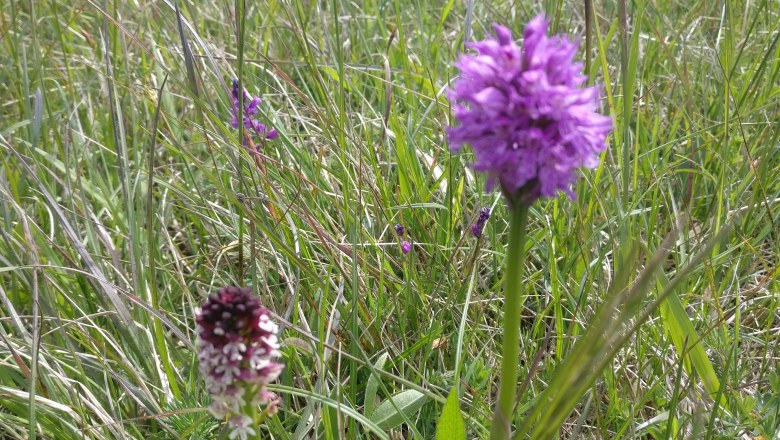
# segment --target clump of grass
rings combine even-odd
[[[437,4],[408,1],[316,2],[280,1],[232,4],[148,3],[141,12],[132,3],[5,2],[2,9],[0,140],[0,431],[7,438],[213,438],[224,428],[210,419],[194,350],[195,309],[206,295],[230,283],[251,286],[282,324],[282,357],[287,369],[271,389],[283,398],[278,415],[267,420],[262,433],[279,438],[432,438],[448,391],[456,382],[468,437],[487,437],[500,357],[503,262],[509,214],[467,166],[472,157],[448,152],[442,129],[451,123],[445,91],[455,73],[451,65],[468,33],[479,39],[495,21],[515,29],[542,9],[503,1]],[[700,1],[684,4],[634,1],[621,6],[593,1],[590,77],[600,84],[616,125],[610,154],[577,184],[577,200],[553,199],[530,208],[525,275],[516,420],[520,425],[537,413],[543,391],[552,385],[616,290],[635,284],[662,248],[667,254],[633,308],[650,312],[618,323],[632,330],[600,360],[604,366],[547,434],[560,437],[611,438],[634,436],[712,438],[777,435],[778,285],[776,281],[780,192],[777,117],[779,13],[771,2],[753,2],[746,8]],[[258,117],[280,135],[251,155],[230,124],[230,78],[264,99]],[[555,32],[585,32],[582,3],[547,1],[544,6]],[[479,241],[470,233],[483,205],[495,208]],[[405,257],[392,227],[402,222],[414,248]]]

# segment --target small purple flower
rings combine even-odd
[[[405,233],[405,229],[403,225],[399,223],[400,224],[395,224],[394,227],[396,234],[399,237],[403,237],[404,233]]]
[[[278,327],[270,318],[270,312],[261,306],[258,300],[249,289],[230,286],[219,290],[202,303],[196,318],[197,328],[200,371],[204,378],[207,390],[213,399],[209,409],[215,417],[226,418],[232,431],[230,438],[245,439],[247,435],[254,435],[251,428],[252,419],[247,416],[247,407],[265,404],[269,413],[275,411],[278,397],[264,387],[277,378],[284,366],[272,360],[279,355],[277,335]]]
[[[245,89],[243,92],[243,114],[242,116],[244,128],[254,137],[260,141],[265,140],[271,140],[278,137],[278,132],[274,129],[270,129],[254,117],[260,111],[259,106],[262,101],[258,96],[250,97]],[[238,116],[240,103],[238,79],[234,79],[232,85],[231,93],[232,99],[232,111],[231,125],[235,128],[239,128]],[[246,138],[242,141],[246,146]]]
[[[498,183],[509,197],[519,196],[522,202],[529,203],[540,197],[553,197],[559,189],[573,197],[571,186],[575,181],[577,167],[597,167],[600,153],[606,149],[606,138],[612,129],[611,118],[599,114],[598,88],[583,86],[587,77],[581,74],[582,65],[573,61],[578,45],[562,35],[547,36],[547,19],[541,14],[526,25],[522,50],[513,40],[510,29],[494,24],[496,36],[467,45],[479,53],[472,55],[464,55],[454,64],[461,72],[449,93],[459,125],[449,128],[448,135],[453,150],[458,150],[465,144],[470,144],[475,156],[474,170],[486,173],[488,191]]]
[[[490,217],[491,213],[490,209],[484,206],[480,211],[480,213],[476,223],[472,225],[472,234],[477,238],[481,238],[482,234],[485,224]]]
[[[412,244],[408,241],[403,241],[401,245],[401,247],[403,254],[408,254],[412,249]]]

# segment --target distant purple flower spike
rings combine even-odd
[[[472,225],[472,233],[475,237],[480,238],[482,234],[485,224],[490,217],[491,212],[489,208],[483,207],[480,211],[480,213],[476,223]]]
[[[404,235],[405,231],[405,229],[403,225],[399,223],[400,224],[395,224],[394,227],[396,234],[398,237],[402,237]]]
[[[403,254],[408,254],[412,249],[412,244],[408,241],[403,241],[401,245],[401,247]]]
[[[262,101],[258,96],[250,97],[245,89],[243,92],[243,125],[250,135],[254,137],[259,141],[266,140],[272,140],[278,137],[278,132],[274,129],[270,129],[254,117],[260,111],[259,107]],[[232,85],[231,93],[232,99],[232,111],[231,125],[234,129],[239,127],[238,115],[240,103],[238,79],[234,79]],[[247,144],[246,139],[243,139],[243,145]]]
[[[474,170],[486,173],[488,191],[498,183],[508,196],[518,195],[525,204],[541,197],[552,197],[560,190],[574,197],[571,187],[576,179],[578,167],[592,168],[598,165],[600,153],[606,149],[606,138],[612,129],[612,119],[598,113],[598,91],[596,87],[583,87],[586,77],[581,74],[582,65],[573,61],[578,46],[565,36],[547,36],[547,18],[541,14],[529,22],[525,28],[523,49],[514,43],[509,29],[495,24],[496,37],[467,44],[479,54],[462,56],[454,65],[462,72],[449,93],[459,125],[449,128],[448,135],[453,150],[458,150],[465,144],[470,144],[476,158]]]
[[[226,287],[211,295],[202,304],[196,318],[197,328],[200,371],[204,378],[207,390],[213,399],[209,409],[216,418],[227,418],[231,431],[230,438],[245,438],[249,435],[254,435],[251,425],[254,421],[244,413],[248,405],[267,405],[266,412],[271,413],[276,410],[278,397],[266,389],[266,385],[276,379],[284,366],[272,360],[279,355],[277,335],[278,327],[270,318],[270,312],[262,306],[248,288]]]

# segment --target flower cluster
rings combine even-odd
[[[412,244],[408,241],[402,239],[405,233],[405,227],[401,224],[396,224],[394,227],[396,234],[400,240],[402,238],[401,249],[403,254],[407,254],[412,250]]]
[[[478,216],[477,222],[472,225],[472,234],[477,238],[481,238],[482,234],[485,224],[490,217],[491,213],[490,208],[484,207],[480,211],[479,218]]]
[[[606,149],[606,138],[612,128],[611,119],[598,113],[598,91],[596,87],[583,87],[586,77],[581,74],[582,65],[573,61],[578,45],[562,35],[547,36],[547,18],[540,14],[525,27],[523,49],[514,43],[510,29],[494,24],[496,36],[468,45],[479,53],[472,55],[463,55],[455,64],[461,74],[449,93],[459,125],[449,129],[448,135],[453,149],[457,150],[469,143],[475,154],[474,170],[486,173],[490,190],[497,182],[509,197],[518,196],[526,204],[540,197],[553,197],[559,189],[574,197],[571,186],[576,179],[576,168],[597,166],[600,153]]]
[[[222,288],[203,302],[196,318],[198,339],[200,371],[205,380],[206,388],[213,400],[208,410],[217,418],[227,418],[231,430],[230,439],[238,438],[242,440],[254,435],[253,409],[261,405],[267,405],[265,412],[270,415],[276,411],[278,397],[266,389],[266,385],[277,378],[284,366],[271,360],[279,355],[277,335],[278,327],[270,318],[269,311],[263,308],[248,288],[231,287]]]
[[[250,97],[246,90],[243,90],[243,109],[242,113],[243,125],[250,135],[259,141],[276,139],[278,132],[272,128],[270,129],[254,117],[260,111],[259,106],[262,101],[258,96]],[[239,108],[241,104],[239,94],[239,88],[238,79],[233,79],[231,94],[232,96],[232,112],[231,125],[235,128],[239,128]],[[245,146],[247,142],[245,138],[243,142]]]

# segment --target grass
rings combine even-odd
[[[217,438],[226,432],[208,413],[194,350],[194,312],[206,294],[229,283],[251,286],[283,324],[283,360],[287,368],[273,389],[283,396],[282,411],[263,428],[268,438],[432,438],[448,392],[456,384],[470,439],[488,435],[500,360],[503,269],[509,213],[498,194],[484,194],[482,178],[469,171],[469,153],[449,153],[443,131],[452,119],[445,91],[466,34],[480,40],[495,20],[516,31],[543,7],[527,2],[425,2],[417,0],[214,2],[0,1],[0,152],[0,437],[12,439]],[[777,282],[780,223],[780,10],[776,1],[593,2],[592,47],[587,72],[603,88],[604,104],[617,124],[601,166],[579,180],[576,201],[562,197],[533,205],[529,215],[517,422],[556,419],[542,438],[776,438],[780,433],[780,289]],[[238,133],[229,127],[228,85],[234,76],[264,100],[262,117],[282,134],[254,157],[241,148]],[[586,2],[547,0],[544,5],[556,31],[583,34]],[[597,358],[578,342],[610,324],[622,339]],[[540,397],[549,386],[578,376],[591,379],[562,388],[566,403],[552,411]],[[643,288],[612,322],[600,312],[641,279]],[[483,205],[495,208],[482,240],[472,238],[469,228]],[[415,248],[404,257],[391,225],[403,222]],[[661,245],[681,223],[676,240]]]

